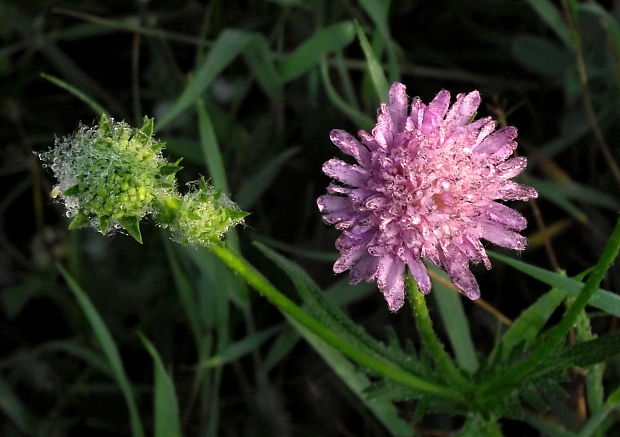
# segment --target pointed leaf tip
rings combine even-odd
[[[143,121],[143,125],[140,129],[140,131],[147,139],[152,137],[151,136],[153,135],[154,127],[154,118],[149,118],[149,117],[145,115]]]
[[[99,133],[102,135],[111,134],[110,119],[105,113],[101,115],[99,123]]]
[[[142,238],[139,225],[139,221],[138,217],[125,217],[118,220],[120,225],[128,232],[130,236],[134,238],[138,243],[142,244]]]
[[[85,227],[89,224],[89,220],[88,216],[87,216],[81,212],[78,212],[71,222],[68,227],[69,230],[73,230]]]

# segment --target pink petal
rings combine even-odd
[[[384,255],[379,259],[377,270],[377,283],[381,292],[382,292],[387,303],[390,311],[395,312],[402,307],[404,300],[404,274],[405,264],[392,255]]]
[[[362,256],[367,255],[366,249],[362,246],[359,246],[349,250],[341,253],[341,255],[335,263],[334,262],[333,269],[334,273],[338,274],[350,269]]]
[[[373,135],[363,130],[359,130],[361,131],[358,131],[358,136],[361,140],[362,144],[366,146],[369,150],[374,151],[380,149],[380,145],[379,144],[376,140]]]
[[[524,250],[527,244],[527,238],[502,226],[489,223],[481,222],[480,224],[483,230],[482,238],[483,238],[499,246],[517,250]]]
[[[532,187],[524,186],[512,181],[507,181],[505,185],[501,187],[498,191],[498,199],[509,200],[527,200],[531,198],[537,198],[538,194],[536,190]]]
[[[434,115],[440,119],[443,119],[449,107],[450,101],[450,95],[449,91],[445,90],[441,90],[429,104],[427,109],[432,112]]]
[[[342,152],[353,157],[363,166],[368,166],[370,162],[370,154],[367,148],[364,146],[351,135],[343,130],[334,129],[330,133],[330,139]]]
[[[527,220],[517,211],[503,204],[496,202],[491,202],[485,209],[486,216],[492,221],[511,229],[519,231],[525,229],[527,225]]]
[[[350,199],[341,196],[321,195],[317,200],[317,205],[320,212],[327,212],[327,213],[339,211],[344,210],[352,211],[352,207]]]
[[[365,170],[359,167],[334,158],[324,163],[322,169],[326,175],[350,186],[358,187],[364,184],[367,179],[367,174]]]
[[[464,126],[471,118],[476,111],[480,104],[481,99],[478,91],[473,91],[467,94],[461,94],[457,95],[457,99],[448,112],[445,119],[445,126],[449,128],[454,128]]]
[[[389,111],[392,121],[394,136],[404,129],[407,116],[407,105],[408,101],[406,93],[406,87],[400,83],[395,83],[390,87],[389,94]]]
[[[475,154],[486,156],[494,162],[500,162],[506,160],[513,152],[517,147],[517,143],[513,141],[517,136],[517,129],[511,126],[501,129],[488,136],[477,146],[473,150]]]
[[[406,262],[409,269],[419,288],[422,293],[427,294],[431,291],[432,286],[430,278],[426,267],[421,260],[414,258],[411,256]]]
[[[381,147],[386,149],[390,147],[392,143],[394,134],[393,133],[393,124],[387,105],[381,103],[378,113],[377,118],[377,122],[376,126],[372,129],[372,134]]]
[[[406,130],[412,131],[420,128],[425,113],[426,107],[419,97],[415,97],[412,101],[411,106],[411,110],[406,123]]]
[[[350,283],[356,284],[362,281],[371,281],[374,277],[376,273],[379,260],[380,258],[368,255],[360,258],[350,270]]]
[[[498,171],[498,176],[503,179],[509,179],[514,177],[524,171],[527,166],[527,157],[518,156],[507,160],[496,166],[496,170]]]
[[[450,277],[455,286],[470,299],[475,300],[480,297],[480,292],[478,284],[473,274],[469,268],[467,257],[456,248],[451,248],[450,253],[442,256],[443,260],[443,264]]]

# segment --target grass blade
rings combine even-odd
[[[333,104],[356,125],[363,129],[370,129],[375,124],[374,120],[345,101],[336,91],[331,82],[326,61],[324,59],[321,63],[321,76],[324,87],[328,97]]]
[[[152,358],[154,367],[154,437],[181,437],[182,434],[179,416],[178,403],[173,382],[168,374],[158,353],[154,346],[142,333],[137,332],[144,346]]]
[[[540,268],[492,251],[488,251],[489,255],[493,258],[506,264],[550,286],[556,288],[566,296],[576,297],[580,292],[584,285],[584,283],[568,277]],[[590,300],[589,305],[597,308],[617,317],[620,317],[620,296],[614,293],[599,288]]]
[[[366,393],[373,385],[368,378],[357,370],[344,356],[317,336],[301,325],[293,320],[289,319],[289,321],[297,331],[315,350],[325,361],[336,374],[385,427],[392,435],[401,436],[413,436],[413,430],[405,421],[398,416],[398,412],[392,403],[384,400],[370,399]]]
[[[433,296],[438,306],[441,318],[447,333],[458,364],[461,368],[472,374],[477,370],[479,363],[472,339],[468,321],[463,308],[460,294],[453,291],[439,281],[433,281]],[[448,277],[438,269],[433,269],[440,275]]]
[[[109,113],[97,102],[89,96],[80,90],[57,77],[44,73],[40,73],[40,76],[45,79],[63,89],[67,91],[83,102],[92,109],[95,115],[99,116],[103,114],[109,115]]]
[[[37,434],[35,424],[33,418],[22,403],[16,396],[8,383],[2,379],[0,379],[0,409],[17,427],[20,431],[30,436],[36,436]]]
[[[251,208],[272,183],[278,175],[280,170],[288,161],[292,157],[300,151],[299,147],[292,147],[283,151],[279,154],[269,160],[258,169],[256,173],[246,179],[238,190],[237,197],[237,202],[242,209],[247,210]]]
[[[229,195],[229,190],[226,175],[224,163],[219,145],[211,119],[202,101],[197,101],[196,106],[198,117],[200,137],[200,142],[204,157],[213,186]]]
[[[388,89],[389,85],[384,73],[383,68],[377,57],[362,28],[356,21],[355,26],[358,38],[366,59],[366,63],[375,92],[379,101],[382,102],[386,101]]]
[[[144,437],[144,432],[137,408],[135,396],[123,366],[118,349],[107,327],[90,300],[87,295],[69,273],[61,266],[61,265],[57,265],[60,271],[92,328],[95,335],[112,370],[113,375],[123,394],[129,411],[130,420],[133,437]]]
[[[211,50],[206,58],[196,69],[193,76],[189,81],[185,88],[166,113],[162,116],[158,122],[158,128],[162,129],[179,115],[186,110],[196,102],[218,74],[224,70],[237,56],[241,54],[249,42],[254,38],[252,34],[245,32],[232,29],[229,29],[222,32],[213,44]]]
[[[244,59],[249,67],[258,83],[269,98],[273,101],[281,101],[283,96],[282,85],[282,80],[273,60],[273,56],[268,43],[264,36],[256,34],[254,39],[250,43],[243,52]]]
[[[237,360],[255,350],[259,347],[276,333],[281,330],[281,326],[274,326],[252,334],[239,341],[228,345],[218,354],[200,363],[200,367],[219,367]]]
[[[530,6],[539,16],[557,35],[567,48],[572,48],[572,44],[571,31],[564,21],[560,12],[552,2],[548,0],[526,0]]]
[[[354,24],[350,21],[344,21],[324,28],[318,31],[303,43],[290,54],[280,69],[280,75],[284,81],[289,81],[298,77],[305,73],[319,63],[325,54],[331,52],[336,52],[349,45],[353,40],[355,36],[355,31]]]

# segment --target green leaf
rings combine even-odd
[[[77,184],[63,191],[63,195],[68,196],[72,196],[80,193],[80,188],[79,184]]]
[[[289,319],[289,321],[297,331],[315,350],[325,361],[336,374],[355,395],[373,414],[385,427],[392,435],[399,436],[414,436],[413,429],[409,424],[399,417],[398,412],[392,402],[380,399],[370,399],[367,392],[372,386],[371,381],[352,364],[338,351],[298,323],[293,320]]]
[[[389,85],[384,73],[383,68],[359,23],[355,22],[355,26],[358,38],[366,59],[366,63],[375,92],[377,97],[380,102],[386,102]]]
[[[138,332],[139,337],[152,358],[154,367],[154,437],[181,437],[182,435],[179,414],[178,403],[173,382],[168,374],[160,357],[156,349],[152,344],[142,333]]]
[[[620,334],[612,334],[599,337],[595,339],[577,344],[558,353],[554,354],[553,360],[543,360],[533,371],[528,377],[528,379],[535,379],[551,372],[564,370],[571,366],[588,366],[605,361],[610,358],[620,353]]]
[[[355,36],[355,31],[354,24],[350,21],[345,21],[325,27],[319,30],[291,53],[281,67],[280,74],[284,81],[289,81],[300,76],[318,64],[326,53],[338,51],[347,46],[352,42]]]
[[[99,135],[103,136],[112,134],[111,125],[111,121],[109,116],[108,116],[105,112],[101,114],[98,126]]]
[[[205,161],[214,187],[226,193],[229,193],[229,189],[226,174],[225,167],[220,148],[210,116],[202,101],[197,101],[196,106],[198,117],[200,137],[200,143]]]
[[[255,173],[244,180],[237,193],[237,202],[242,209],[250,209],[276,178],[282,168],[293,156],[299,152],[299,147],[292,147],[286,149],[263,164]]]
[[[240,55],[247,45],[253,38],[252,34],[245,32],[232,29],[227,29],[222,32],[214,42],[208,55],[196,69],[192,77],[187,84],[185,88],[166,113],[161,118],[158,122],[158,128],[161,129],[166,126],[173,120],[197,101],[205,90],[209,87],[214,78],[230,65],[235,58]]]
[[[68,92],[83,102],[97,115],[106,114],[107,112],[102,105],[101,105],[92,98],[82,91],[76,87],[71,85],[59,78],[49,74],[44,73],[40,73],[41,77],[45,79]]]
[[[126,217],[118,219],[119,223],[129,234],[132,237],[139,243],[142,244],[142,238],[139,225],[139,221],[138,217]]]
[[[540,37],[531,35],[520,35],[513,40],[512,49],[513,54],[517,61],[527,69],[537,74],[549,76],[554,76],[558,79],[563,79],[567,71],[573,62],[573,56],[567,49],[556,43]]]
[[[20,431],[30,436],[37,436],[38,434],[34,420],[31,414],[17,397],[8,383],[4,380],[0,378],[0,409],[17,427]]]
[[[396,54],[396,45],[390,34],[390,27],[388,18],[390,2],[378,0],[358,0],[363,9],[364,9],[369,17],[374,23],[387,49],[388,61],[388,69],[391,83],[392,82],[400,81],[400,70]]]
[[[558,184],[553,182],[540,180],[536,178],[528,176],[528,183],[535,188],[539,192],[540,196],[555,204],[571,215],[577,220],[582,223],[587,223],[588,219],[587,215],[572,203],[564,192],[558,189]]]
[[[281,101],[283,96],[282,85],[282,81],[274,63],[273,56],[266,38],[260,34],[255,34],[253,39],[243,52],[243,56],[249,68],[252,72],[258,83],[271,101]]]
[[[519,344],[523,344],[527,347],[535,339],[557,307],[565,300],[567,294],[557,289],[553,288],[543,295],[533,304],[523,311],[508,329],[496,346],[496,350],[501,352],[501,361],[506,360],[515,346]]]
[[[219,367],[235,361],[248,354],[256,350],[266,341],[276,333],[282,329],[278,326],[274,326],[264,330],[254,333],[239,341],[228,345],[220,352],[215,356],[209,358],[199,364],[202,367]]]
[[[87,295],[69,273],[59,264],[58,267],[66,282],[77,301],[92,328],[94,333],[113,372],[114,378],[119,386],[124,397],[129,411],[130,420],[133,437],[144,437],[143,428],[140,419],[133,390],[125,372],[117,347],[107,327],[88,297]]]
[[[576,297],[584,286],[584,283],[576,280],[523,262],[488,250],[489,255],[493,258],[506,264],[548,285],[552,287],[556,288],[566,296],[571,296]],[[600,309],[616,317],[620,317],[620,296],[614,293],[599,288],[589,302],[589,305]]]
[[[549,0],[525,0],[539,16],[557,35],[567,48],[571,48],[572,44],[571,31],[564,21],[560,12],[554,4]]]
[[[69,230],[74,230],[82,228],[88,226],[90,222],[89,217],[80,211],[79,211],[70,223],[68,227]]]
[[[453,291],[439,281],[433,281],[433,297],[437,303],[441,318],[447,333],[458,364],[461,368],[472,374],[476,371],[479,365],[478,358],[472,340],[467,317],[466,316],[463,307],[460,294]],[[442,276],[447,277],[440,269],[432,268],[436,273]]]
[[[111,222],[111,218],[108,216],[103,216],[99,218],[99,230],[102,234],[106,235],[110,227]]]
[[[148,140],[152,137],[154,129],[154,118],[149,118],[149,117],[145,115],[143,121],[143,125],[140,129],[139,132],[141,132]]]
[[[323,59],[321,62],[321,76],[324,87],[328,97],[332,103],[338,109],[354,123],[361,128],[365,129],[369,129],[374,125],[374,121],[369,117],[355,108],[354,106],[348,103],[337,93],[330,80],[327,62]]]
[[[552,422],[545,420],[544,419],[526,411],[525,414],[525,422],[541,432],[543,436],[554,437],[577,437],[577,434],[574,433]]]
[[[401,351],[392,349],[372,337],[360,326],[356,324],[339,308],[327,299],[322,291],[301,267],[258,242],[254,242],[255,246],[284,271],[294,284],[303,301],[321,322],[345,338],[352,344],[367,352],[383,359],[392,361],[412,372],[421,370],[415,361]]]
[[[174,164],[164,164],[160,169],[160,174],[163,176],[168,176],[176,173],[185,167]]]

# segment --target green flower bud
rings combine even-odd
[[[238,206],[222,193],[207,185],[202,177],[199,182],[191,187],[189,192],[183,196],[166,199],[168,207],[163,209],[162,222],[169,221],[165,226],[171,230],[173,239],[180,243],[196,246],[207,246],[219,244],[223,236],[230,228],[242,223],[248,213],[241,211]]]
[[[92,225],[105,235],[112,228],[122,228],[140,242],[139,222],[144,216],[153,212],[155,199],[175,194],[175,177],[171,167],[177,171],[181,168],[177,162],[172,164],[163,157],[161,151],[163,144],[153,139],[153,120],[145,117],[143,127],[137,130],[122,122],[116,122],[103,114],[97,127],[82,126],[72,135],[55,141],[55,147],[39,155],[45,166],[49,167],[58,181],[52,192],[52,197],[59,197],[67,209],[67,216],[73,217],[70,229]]]

